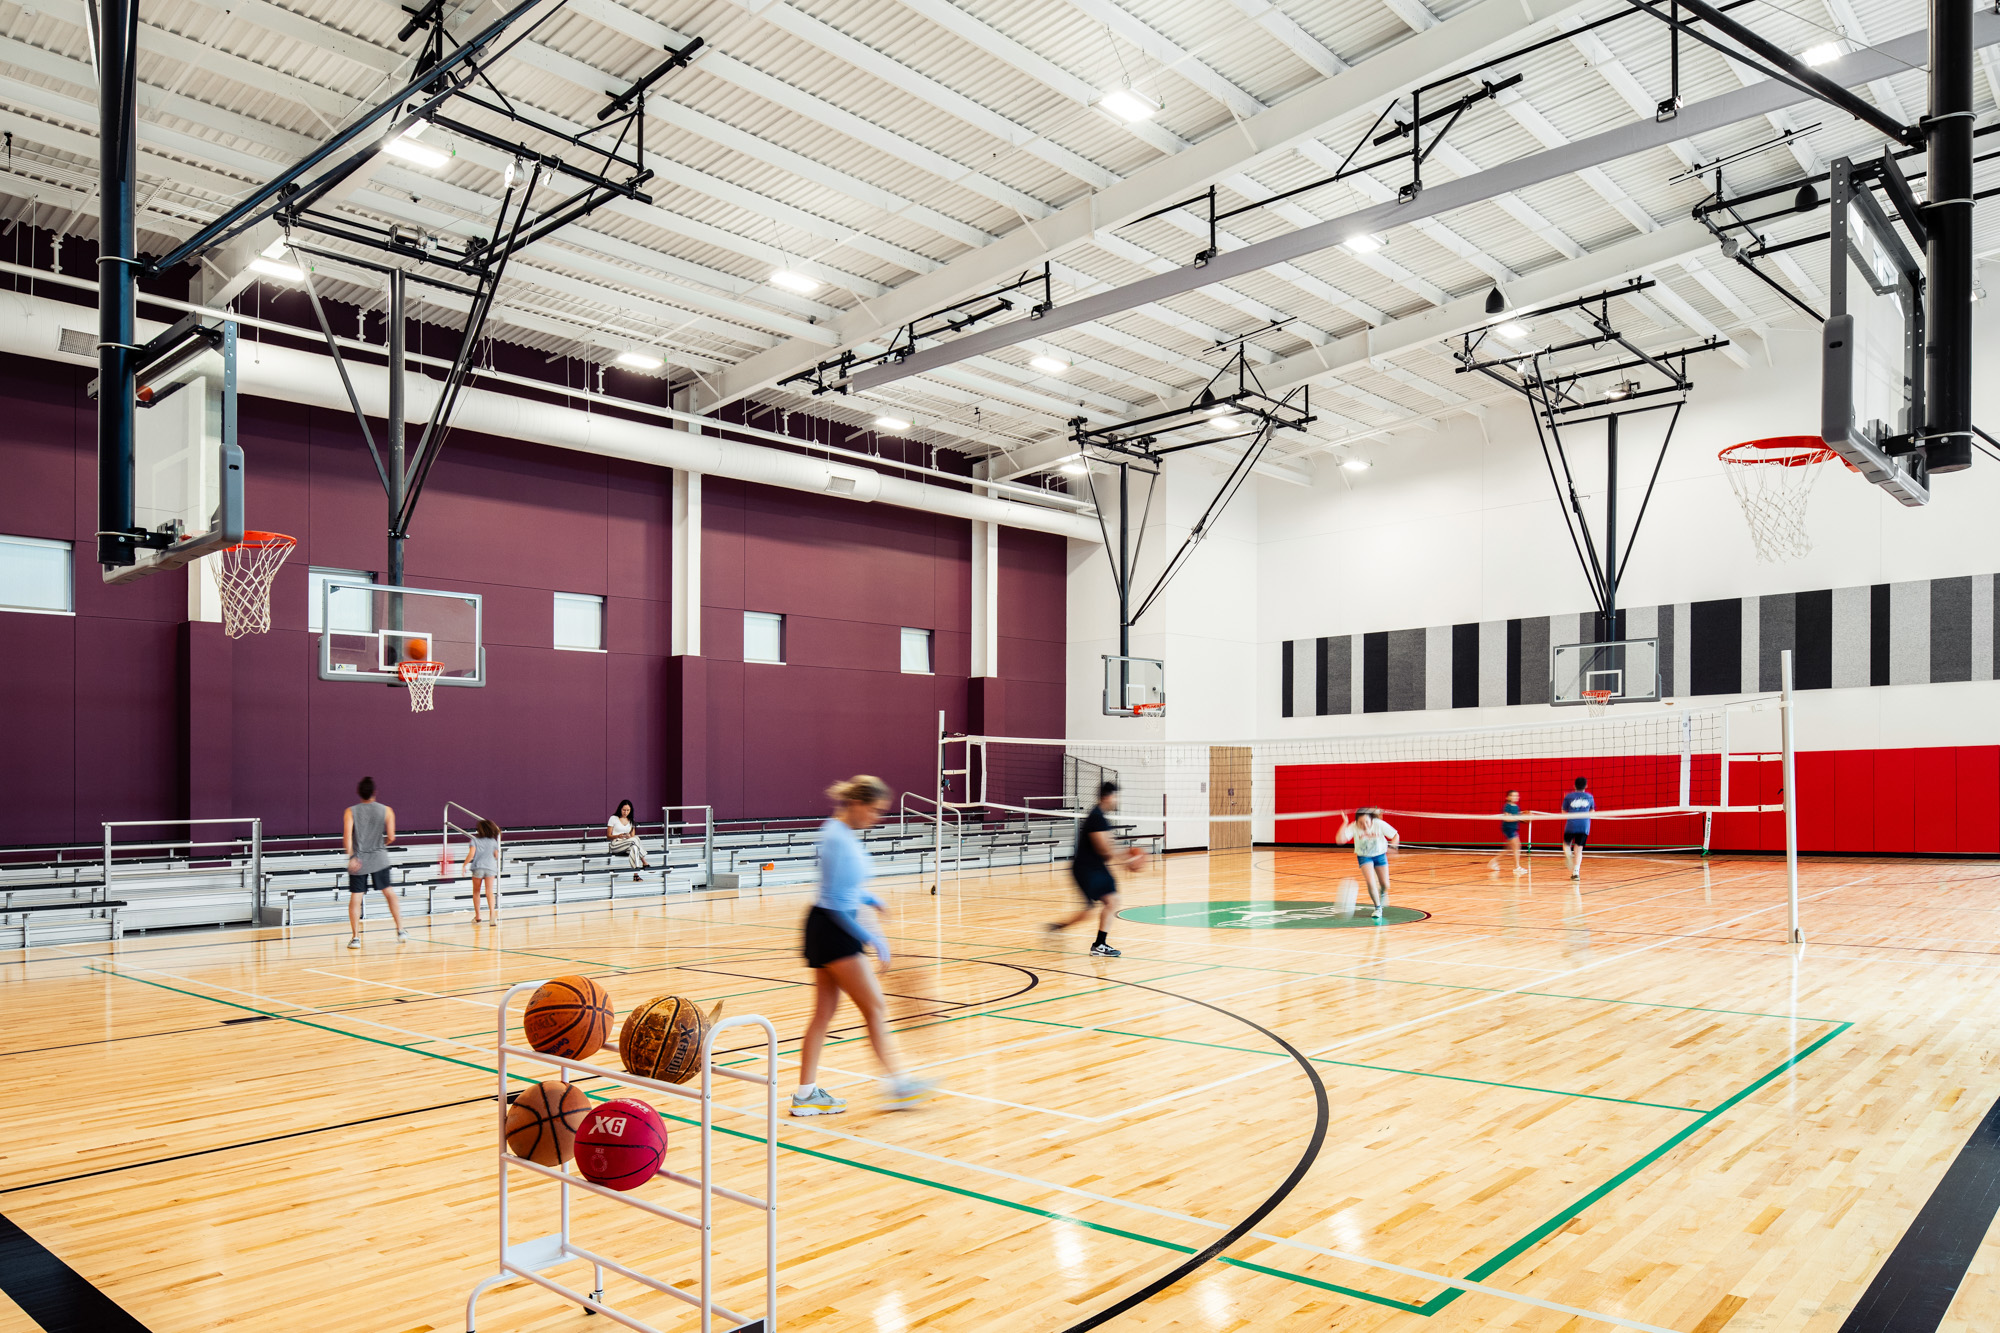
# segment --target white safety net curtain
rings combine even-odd
[[[1562,819],[1561,803],[1579,776],[1587,778],[1608,841],[1657,847],[1699,847],[1706,811],[1761,809],[1759,780],[1745,767],[1752,744],[1775,750],[1775,731],[1740,705],[1732,737],[1723,709],[1624,709],[1596,719],[1577,709],[1573,719],[1517,727],[1221,744],[957,737],[946,744],[946,799],[972,820],[1073,819],[1091,806],[1105,780],[1120,785],[1120,821],[1148,833],[1179,822],[1189,829],[1220,821],[1269,821],[1279,842],[1333,842],[1346,813],[1365,805],[1382,809],[1411,844],[1490,843],[1508,791],[1519,791],[1524,822]],[[1724,791],[1724,750],[1734,752],[1734,791]]]

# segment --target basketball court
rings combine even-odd
[[[1652,1333],[1968,1333],[2000,1327],[2000,578],[1988,263],[2000,255],[2000,17],[1965,0],[1234,0],[787,0],[719,6],[649,0],[142,0],[0,4],[0,1065],[0,1333],[559,1331],[1642,1330]]]

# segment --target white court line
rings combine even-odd
[[[951,1166],[1037,1188],[1224,1232],[1233,1224],[1004,1170],[868,1137],[833,1130],[815,1122],[809,1123],[781,1119],[780,1127],[876,1148],[934,1163]],[[1548,1301],[1538,1297],[1352,1253],[1328,1249],[1271,1233],[1252,1231],[1245,1236],[1281,1246],[1426,1280],[1440,1285],[1490,1295],[1571,1315],[1652,1333],[1673,1333],[1677,1331],[1618,1316]],[[732,1106],[718,1101],[717,1107],[746,1117],[762,1119],[764,1110]]]
[[[339,1019],[398,1033],[424,1042],[455,1046],[498,1059],[495,1050],[452,1038],[423,1033],[337,1011],[329,1011],[295,1001],[282,999],[130,963],[120,962],[119,969],[128,969],[257,1000],[272,1005],[289,1008],[331,1019]],[[118,975],[118,969],[109,969],[112,975]],[[272,1015],[281,1019],[288,1015]]]
[[[1308,1058],[1315,1058],[1355,1045],[1377,1040],[1407,1028],[1425,1025],[1450,1015],[1519,995],[1532,987],[1525,985],[1493,992],[1464,1003],[1386,1027],[1365,1032],[1323,1048],[1302,1053]],[[1098,1123],[1124,1118],[1179,1101],[1246,1078],[1292,1066],[1294,1062],[1287,1057],[1268,1064],[1128,1108],[1114,1115],[1098,1118]],[[1635,957],[1639,954],[1663,947],[1668,940],[1644,945],[1576,967],[1547,973],[1537,986]],[[1760,914],[1785,908],[1786,903],[1773,903],[1709,927],[1717,929]],[[1810,900],[1876,877],[1830,887],[1801,900]]]
[[[345,980],[468,1005],[490,1011],[495,1007],[490,1003],[484,1003],[455,996],[445,995],[435,992],[391,984],[345,974],[337,974],[318,969],[306,968],[304,972]]]
[[[948,1095],[1026,1111],[1088,1122],[1093,1118],[1085,1115],[959,1091],[943,1087],[933,1087],[928,1090],[929,1095]],[[882,1077],[822,1063],[822,1068],[869,1083],[885,1083],[890,1081]]]

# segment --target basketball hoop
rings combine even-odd
[[[222,621],[226,635],[233,637],[270,631],[270,591],[277,571],[297,545],[293,536],[263,531],[245,531],[242,541],[223,550],[215,567],[215,578],[221,602]]]
[[[397,677],[409,688],[412,713],[432,710],[434,686],[443,669],[440,662],[424,659],[413,659],[400,662],[396,667]]]
[[[1590,689],[1582,691],[1582,696],[1592,716],[1605,716],[1613,694],[1612,690],[1602,689]]]
[[[1131,715],[1135,718],[1144,718],[1149,713],[1163,710],[1165,706],[1164,701],[1147,703],[1134,703],[1131,708]]]
[[[1823,464],[1839,456],[1817,436],[1783,436],[1745,442],[1720,450],[1718,457],[1744,513],[1759,560],[1773,563],[1801,559],[1811,551],[1811,541],[1805,522],[1809,492]]]

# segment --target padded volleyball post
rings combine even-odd
[[[1793,683],[1793,650],[1785,649],[1780,652],[1780,688],[1783,810],[1788,906],[1788,941],[1795,944],[1803,943],[1799,915],[1799,893],[1795,758],[1795,710],[1796,696]]]
[[[510,1042],[510,1010],[515,999],[546,985],[546,979],[521,982],[508,989],[496,1006],[496,1078],[498,1271],[473,1286],[466,1307],[466,1333],[475,1333],[478,1297],[493,1287],[523,1279],[640,1333],[664,1332],[605,1299],[604,1278],[606,1271],[697,1308],[700,1333],[775,1333],[777,1326],[777,1037],[771,1021],[759,1015],[738,1016],[714,1022],[702,1044],[700,1089],[638,1075],[593,1062],[541,1052]],[[539,1076],[514,1074],[509,1064],[516,1059],[551,1068],[564,1078],[593,1077],[592,1094],[607,1084],[665,1094],[699,1104],[699,1168],[694,1176],[659,1167],[655,1177],[699,1192],[699,1214],[691,1214],[587,1180],[564,1165],[554,1168],[511,1154],[507,1144],[508,1093],[517,1085],[530,1086]],[[649,1275],[577,1242],[572,1230],[572,1194],[580,1190],[699,1232],[700,1255],[696,1279],[675,1283]],[[717,1197],[764,1213],[764,1310],[756,1317],[735,1311],[714,1300],[714,1202]],[[762,1196],[726,1186],[715,1180],[713,1153],[716,1075],[763,1087],[763,1108],[742,1137],[763,1138]],[[559,1187],[557,1231],[524,1242],[510,1240],[510,1170],[554,1180]],[[739,1028],[759,1028],[764,1038],[762,1075],[714,1064],[714,1046],[723,1032]],[[589,1295],[546,1275],[546,1271],[572,1262],[592,1265],[593,1285]]]

